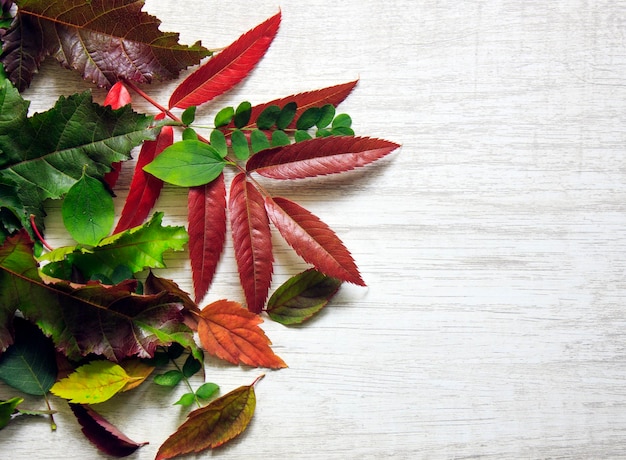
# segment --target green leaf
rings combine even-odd
[[[350,128],[352,124],[352,122],[351,117],[347,114],[341,114],[336,116],[332,122],[332,128],[337,128],[341,127],[346,128]]]
[[[14,322],[15,336],[15,342],[4,354],[0,355],[0,379],[12,387],[30,395],[45,395],[55,382],[57,375],[56,355],[52,342],[35,326],[27,321],[16,318]]]
[[[68,400],[70,403],[87,404],[92,404],[101,403],[109,399],[119,392],[130,382],[138,378],[129,376],[121,366],[112,362],[105,360],[98,360],[81,366],[68,376],[54,384],[50,390],[55,395]]]
[[[153,118],[137,114],[129,106],[116,110],[93,103],[90,92],[60,98],[52,109],[27,117],[28,105],[4,77],[0,77],[0,160],[0,208],[5,208],[20,220],[22,227],[30,230],[30,213],[37,217],[37,226],[42,230],[44,213],[43,202],[47,199],[59,199],[82,177],[84,171],[90,176],[99,180],[110,170],[112,163],[129,159],[131,149],[145,140],[154,139],[160,128],[151,126]]]
[[[191,106],[184,110],[184,111],[182,115],[181,116],[181,120],[183,124],[187,126],[191,125],[195,121],[196,107],[197,106]]]
[[[311,318],[325,307],[338,290],[341,284],[340,280],[325,275],[313,269],[309,269],[291,278],[277,289],[267,302],[267,312],[271,319],[285,325],[291,325],[300,324]]]
[[[279,130],[272,132],[272,138],[271,143],[272,147],[282,146],[289,145],[291,142],[288,135],[283,131]]]
[[[186,393],[182,395],[178,401],[173,404],[177,405],[181,405],[185,407],[191,406],[196,400],[196,395],[193,393]]]
[[[224,134],[221,130],[215,129],[210,132],[210,143],[218,152],[222,158],[226,157],[228,153],[228,148],[226,138]]]
[[[277,129],[282,130],[286,129],[290,125],[294,118],[297,111],[297,104],[294,102],[289,102],[282,108],[278,116],[276,121],[276,125]]]
[[[296,142],[300,142],[312,139],[312,137],[307,131],[297,130],[294,135],[294,138]]]
[[[250,141],[253,153],[256,153],[271,146],[270,142],[267,137],[265,133],[258,129],[256,129],[251,132]]]
[[[277,105],[269,105],[258,115],[256,123],[257,127],[261,130],[268,130],[275,124],[278,117],[281,111],[280,107]]]
[[[215,395],[219,391],[219,387],[216,383],[206,382],[197,389],[195,394],[199,398],[204,400],[209,399]]]
[[[245,102],[240,103],[235,112],[234,119],[234,123],[235,127],[240,129],[244,127],[249,123],[251,115],[251,103],[247,101],[243,101]]]
[[[248,141],[244,133],[241,130],[237,129],[232,132],[231,137],[231,144],[234,152],[237,159],[242,160],[247,160],[250,154],[250,150],[248,145]]]
[[[64,224],[73,239],[82,244],[95,245],[112,230],[115,217],[115,212],[113,200],[101,181],[84,175],[70,188],[62,204],[62,216]]]
[[[189,187],[203,185],[209,183],[219,176],[223,169],[226,162],[215,148],[203,142],[195,140],[185,140],[175,143],[168,147],[150,163],[143,168],[147,172],[164,181],[178,186]]]
[[[86,279],[90,279],[97,275],[102,275],[114,281],[120,282],[128,277],[121,279],[116,273],[123,276],[135,274],[147,268],[165,268],[163,257],[164,253],[170,250],[181,251],[188,240],[188,234],[183,226],[162,226],[163,213],[155,213],[151,220],[141,226],[132,228],[101,240],[97,246],[88,248],[80,247],[62,247],[42,256],[39,260],[50,262],[41,270],[48,275],[68,280],[64,275],[71,273],[72,266],[77,268]]]
[[[181,371],[177,370],[171,370],[162,374],[154,375],[154,382],[160,386],[171,387],[175,386],[183,379],[183,375]]]
[[[198,372],[202,367],[202,363],[196,359],[193,355],[189,354],[183,366],[182,372],[185,377],[188,378],[192,376]]]
[[[320,108],[321,113],[320,117],[316,124],[317,128],[325,128],[331,123],[335,116],[336,111],[335,107],[331,104],[327,104]]]
[[[198,135],[196,131],[192,128],[187,128],[183,130],[182,136],[183,140],[198,140]]]
[[[8,425],[11,419],[12,414],[14,413],[18,405],[22,403],[24,399],[19,397],[15,397],[5,401],[0,401],[0,430]]]
[[[322,116],[322,112],[320,108],[316,107],[311,107],[304,112],[297,121],[296,126],[297,130],[307,130],[316,125]]]
[[[235,115],[235,111],[233,107],[225,107],[218,112],[215,117],[214,122],[215,128],[217,128],[228,125],[231,121]]]
[[[353,130],[349,127],[342,126],[338,126],[340,127],[332,128],[331,133],[332,131],[332,135],[339,136],[352,136],[355,134]]]

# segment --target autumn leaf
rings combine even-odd
[[[190,188],[188,194],[188,211],[189,255],[191,264],[195,298],[196,302],[200,302],[207,292],[212,282],[215,273],[224,247],[226,236],[226,191],[223,173],[217,179],[208,184]]]
[[[327,276],[312,268],[292,277],[277,289],[267,302],[267,312],[271,319],[282,324],[289,325],[301,324],[311,318],[324,308],[337,292],[341,284],[340,280]]]
[[[263,202],[263,197],[253,184],[249,182],[244,174],[240,173],[232,180],[228,208],[230,212],[230,220],[236,259],[241,283],[247,302],[248,309],[255,313],[261,312],[268,294],[272,276],[273,259],[271,237],[268,217]]]
[[[43,202],[47,199],[59,199],[85,174],[99,180],[109,171],[113,162],[129,159],[131,149],[145,140],[155,138],[159,128],[151,127],[152,117],[137,114],[128,106],[116,111],[93,103],[89,92],[60,98],[52,109],[27,117],[28,104],[0,73],[0,175],[0,207],[11,213],[26,228],[30,228],[30,214],[36,215],[38,228],[43,228]],[[5,228],[0,230],[5,235],[11,233]]]
[[[131,96],[127,89],[122,82],[116,82],[110,89],[102,105],[105,106],[109,106],[113,109],[118,109],[131,103]],[[121,172],[121,162],[114,162],[111,166],[112,170],[110,172],[106,173],[103,179],[110,189],[114,188]]]
[[[152,373],[156,367],[143,360],[136,358],[130,358],[119,363],[126,373],[131,378],[120,391],[123,392],[129,391],[141,385]]]
[[[273,179],[290,180],[344,172],[370,164],[397,149],[399,145],[385,140],[370,138],[346,136],[332,136],[324,138],[317,138],[281,147],[264,150],[253,156],[246,164],[247,171],[256,173]]]
[[[302,258],[324,274],[358,285],[364,286],[365,284],[351,255],[342,242],[330,228],[318,218],[307,210],[290,200],[280,197],[266,197],[265,202],[267,212],[272,222],[279,231],[285,240],[296,252]]]
[[[242,433],[247,427],[254,413],[256,405],[256,397],[254,389],[255,382],[249,386],[242,386],[215,400],[206,406],[190,413],[186,422],[162,444],[156,456],[156,460],[163,460],[190,453],[197,453],[210,448],[219,447]]]
[[[205,103],[229,90],[247,76],[266,52],[277,33],[281,18],[280,12],[246,33],[219,53],[214,56],[206,63],[189,76],[175,89],[170,98],[169,107],[187,108]]]
[[[104,87],[109,87],[121,79],[142,83],[149,83],[153,80],[164,80],[176,77],[182,69],[196,64],[211,53],[198,42],[190,47],[178,44],[178,34],[161,32],[158,19],[142,11],[144,0],[120,0],[113,2],[106,0],[22,0],[16,2],[18,6],[17,16],[12,26],[3,37],[4,47],[1,59],[11,79],[20,91],[28,87],[34,74],[46,56],[51,55],[67,68],[78,70],[84,78]]]
[[[259,325],[263,321],[259,316],[245,309],[237,302],[221,300],[212,303],[204,308],[198,320],[198,333],[202,347],[207,353],[234,364],[243,364],[255,367],[263,367],[276,369],[287,367],[283,360],[276,355],[270,347],[271,343]]]
[[[33,322],[47,335],[51,337],[57,349],[72,359],[78,359],[91,353],[104,356],[110,360],[117,361],[131,356],[152,357],[158,345],[170,345],[174,342],[193,349],[195,345],[192,332],[183,322],[182,305],[177,297],[166,292],[153,295],[135,295],[136,281],[132,280],[113,286],[105,286],[95,283],[84,285],[73,285],[67,282],[45,283],[38,274],[36,261],[32,258],[32,243],[24,231],[8,239],[0,249],[0,336],[0,350],[5,349],[11,342],[10,324],[18,307],[26,319]]]
[[[76,404],[69,405],[81,426],[83,434],[100,450],[108,455],[116,457],[124,457],[130,455],[142,446],[148,444],[147,442],[137,443],[131,440],[118,429],[90,407],[86,405]]]
[[[79,367],[67,377],[56,382],[50,389],[51,393],[62,398],[69,400],[70,403],[87,404],[92,404],[101,403],[108,400],[123,389],[126,385],[141,377],[132,377],[127,374],[123,367],[115,363],[105,360],[97,360]]]

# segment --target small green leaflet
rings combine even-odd
[[[64,224],[73,239],[82,244],[97,245],[101,239],[109,234],[113,226],[115,215],[114,203],[111,195],[105,188],[102,182],[83,173],[82,177],[68,190],[62,205],[62,216]]]
[[[187,187],[203,185],[211,182],[219,176],[227,162],[214,147],[197,140],[189,139],[175,143],[166,149],[153,161],[144,167],[145,171],[166,182],[179,186]]]
[[[314,269],[309,269],[291,278],[276,290],[269,300],[267,306],[267,312],[271,319],[285,325],[291,325],[300,324],[311,318],[325,307],[338,290],[341,284],[340,280],[325,275]]]
[[[214,383],[208,382],[202,385],[193,393],[187,393],[183,394],[180,398],[175,404],[180,405],[186,407],[191,405],[198,400],[205,400],[209,399],[217,393],[220,387]]]
[[[23,398],[15,397],[5,401],[0,401],[0,430],[8,425],[12,415],[15,411],[18,405],[24,401]]]
[[[50,390],[55,395],[68,400],[72,403],[87,404],[92,404],[101,403],[109,399],[119,392],[130,382],[140,378],[129,376],[121,366],[110,361],[104,360],[98,360],[79,367],[70,375],[54,384]]]

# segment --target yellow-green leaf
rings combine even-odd
[[[57,382],[50,390],[55,395],[68,400],[72,403],[85,404],[94,404],[103,402],[109,399],[123,389],[129,383],[142,377],[132,377],[119,365],[109,361],[99,360],[82,366],[77,369],[67,377]]]

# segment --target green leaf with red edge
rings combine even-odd
[[[252,107],[251,110],[250,123],[244,128],[251,129],[257,127],[256,122],[260,115],[270,106],[278,106],[277,116],[281,108],[291,102],[296,102],[297,108],[294,120],[287,128],[294,129],[299,118],[306,110],[312,107],[322,107],[328,104],[336,106],[343,102],[352,91],[358,82],[358,80],[331,86],[316,90],[299,93],[260,104]],[[229,130],[234,127],[234,122],[225,127]]]
[[[163,185],[163,181],[152,175],[145,172],[143,168],[157,157],[160,153],[173,144],[174,136],[172,126],[163,126],[156,140],[144,142],[142,146],[136,163],[128,194],[115,229],[113,233],[118,233],[131,228],[142,224],[149,215],[153,208],[160,194]],[[163,118],[163,114],[160,114],[156,119]]]
[[[341,285],[341,280],[330,277],[314,269],[310,269],[292,277],[277,289],[267,302],[267,313],[271,319],[285,325],[291,325],[300,324],[308,320],[321,311],[335,295]]]
[[[165,292],[154,295],[135,295],[136,281],[132,280],[113,286],[105,286],[94,283],[86,285],[76,285],[64,282],[46,283],[39,276],[36,263],[32,256],[32,243],[26,233],[22,232],[14,237],[7,238],[0,250],[0,349],[4,350],[11,342],[10,321],[18,308],[29,321],[33,322],[47,335],[51,337],[57,349],[72,359],[78,359],[91,353],[104,356],[110,360],[118,361],[129,356],[152,357],[157,346],[167,345],[176,342],[186,347],[195,348],[192,331],[183,322],[182,305],[177,297]]]
[[[30,85],[32,77],[46,56],[53,55],[63,66],[80,71],[84,78],[104,87],[109,87],[121,79],[143,83],[174,78],[186,67],[197,64],[211,53],[198,42],[190,47],[178,43],[178,34],[159,31],[160,20],[142,11],[144,0],[89,0],[22,0],[17,2],[18,6],[17,17],[9,31],[3,37],[4,47],[1,59],[11,79],[21,91]]]
[[[281,21],[281,13],[279,12],[259,25],[247,32],[212,58],[184,80],[174,91],[170,97],[169,108],[175,107],[184,109],[190,106],[197,106],[207,102],[229,90],[246,77],[264,55],[275,37]]]
[[[208,184],[190,188],[188,192],[188,216],[189,254],[191,265],[195,299],[199,303],[206,294],[214,277],[226,240],[226,191],[223,173],[217,179]]]
[[[190,453],[198,453],[206,449],[219,447],[242,433],[247,427],[254,413],[256,405],[256,397],[254,389],[255,382],[249,386],[242,386],[215,400],[206,406],[191,412],[185,422],[161,445],[155,460],[164,460]]]
[[[351,255],[342,242],[330,228],[317,217],[299,205],[287,199],[280,197],[266,197],[265,204],[268,215],[285,240],[296,252],[302,258],[324,274],[358,285],[364,286],[365,284]]]
[[[275,179],[288,180],[305,178],[344,172],[367,165],[389,154],[398,148],[398,144],[380,139],[363,137],[341,136],[332,136],[323,138],[317,138],[285,146],[263,150],[252,157],[247,163],[246,168],[249,173],[253,171],[263,176]]]
[[[124,457],[132,454],[139,448],[149,443],[146,442],[138,443],[132,440],[125,435],[116,427],[90,407],[86,405],[74,404],[69,405],[82,428],[83,434],[101,451],[108,455],[116,457]]]
[[[253,184],[248,181],[245,174],[240,173],[232,180],[228,206],[235,253],[241,284],[243,288],[249,310],[255,313],[262,312],[270,287],[273,269],[273,260],[271,236],[268,217],[264,205],[263,197]]]
[[[203,309],[198,321],[198,334],[203,350],[211,355],[235,364],[242,364],[255,367],[263,367],[275,369],[287,367],[284,361],[274,353],[270,346],[271,342],[259,326],[263,321],[259,316],[245,309],[237,302],[225,300],[220,300],[210,304]]]

